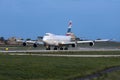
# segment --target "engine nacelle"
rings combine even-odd
[[[37,46],[36,42],[35,44],[34,42],[33,47],[36,48]]]
[[[72,44],[72,47],[76,47],[76,44]]]
[[[23,46],[26,46],[28,44],[25,42],[23,42]]]
[[[89,44],[90,46],[94,46],[94,42],[90,42]]]

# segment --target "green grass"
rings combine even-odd
[[[107,74],[105,74],[98,78],[94,79],[95,80],[120,80],[120,75],[119,77],[120,73],[120,70],[118,71]]]
[[[69,79],[71,80],[75,78],[82,77],[86,75],[91,74],[98,71],[114,66],[120,66],[120,58],[74,58],[56,57],[49,57],[31,56],[17,56],[1,55],[0,58],[0,80],[69,80]]]

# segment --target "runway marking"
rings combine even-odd
[[[85,51],[120,51],[120,48],[119,50],[117,49],[101,49],[103,50],[99,49],[95,50],[97,49],[87,50],[81,49],[83,50],[22,50],[8,51],[0,51],[0,53],[11,55],[26,55],[39,56],[48,56],[53,57],[51,56],[56,57],[120,57],[120,55],[109,55],[111,54],[105,55],[99,55],[101,54],[97,55],[81,55],[79,54],[80,55],[76,55],[74,54],[75,55],[65,54],[48,54],[46,53],[49,52],[68,52],[73,51],[71,52]],[[47,54],[45,54],[35,54],[35,52],[43,52]],[[33,52],[34,54],[31,53]],[[29,54],[30,52],[31,54]]]
[[[31,55],[34,56],[44,56],[48,57],[46,56],[53,57],[92,57],[90,58],[97,57],[120,57],[120,55],[72,55],[58,54],[29,54],[15,53],[11,53],[8,55],[14,55],[27,56]]]
[[[120,51],[120,49],[93,49],[85,48],[81,48],[83,49],[75,50],[14,50],[8,51],[10,50],[6,51],[0,51],[0,53],[21,53],[34,52],[67,52],[72,51],[73,52],[86,51]]]

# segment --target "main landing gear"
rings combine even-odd
[[[68,47],[63,48],[62,46],[60,49],[61,50],[68,50]]]
[[[50,46],[46,46],[46,50],[51,50]]]
[[[68,47],[63,47],[65,48],[61,47],[54,47],[53,50],[68,50]],[[47,45],[46,50],[51,50],[50,46],[48,46]]]

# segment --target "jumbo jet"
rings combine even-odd
[[[23,46],[26,46],[27,43],[33,43],[33,47],[37,47],[37,45],[42,44],[46,47],[46,50],[51,50],[52,46],[54,50],[59,50],[57,49],[64,50],[68,50],[68,48],[69,46],[76,47],[77,44],[83,43],[87,43],[91,46],[95,45],[94,44],[94,41],[90,40],[84,41],[77,41],[75,36],[71,31],[72,25],[72,21],[69,21],[68,28],[66,35],[58,35],[50,33],[46,33],[43,37],[42,42],[40,41],[29,41],[23,42]]]
[[[74,34],[71,32],[72,25],[72,21],[70,21],[69,24],[68,29],[66,35],[58,35],[50,33],[46,33],[43,38],[44,45],[46,46],[46,50],[50,50],[52,45],[53,47],[54,45],[54,50],[60,49],[61,50],[67,50],[69,46],[76,47],[77,44],[80,43],[89,43],[91,47],[92,45],[93,47],[94,43],[93,41],[76,41],[75,38]]]

